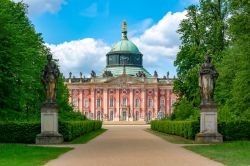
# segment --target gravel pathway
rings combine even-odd
[[[75,149],[62,155],[58,159],[52,160],[45,166],[222,166],[223,164],[216,162],[197,154],[187,150],[176,144],[173,144],[166,141],[145,131],[150,126],[144,125],[137,125],[133,126],[129,125],[125,125],[115,126],[108,125],[103,127],[108,129],[106,132],[96,138],[85,144],[74,145]]]

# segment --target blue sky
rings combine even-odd
[[[171,76],[176,75],[175,67],[173,66],[173,62],[176,56],[180,42],[179,35],[175,32],[181,19],[185,18],[185,8],[189,5],[197,2],[199,0],[109,0],[22,0],[29,5],[29,17],[34,25],[37,32],[42,33],[45,42],[50,48],[56,59],[58,59],[62,72],[67,76],[70,71],[77,76],[80,71],[88,75],[92,69],[100,72],[105,66],[105,55],[110,49],[114,43],[120,40],[121,34],[121,24],[123,20],[126,20],[128,28],[128,37],[137,45],[139,49],[144,55],[144,67],[148,69],[152,74],[155,69],[162,77],[169,70]]]

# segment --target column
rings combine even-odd
[[[158,110],[159,112],[158,107],[159,98],[158,95],[159,97],[158,92],[158,88],[155,88],[154,91],[154,95],[155,95],[154,99],[155,103],[154,101],[154,106],[155,110],[153,111],[155,111],[153,115],[153,119],[157,118]]]
[[[134,89],[130,88],[130,101],[129,106],[130,104],[130,111],[129,109],[130,113],[130,116],[129,121],[133,121],[133,90]]]
[[[91,109],[91,114],[93,115],[93,119],[95,119],[94,114],[94,106],[95,102],[94,97],[94,88],[91,88],[91,100],[90,107],[91,105],[90,111]]]
[[[79,110],[82,114],[82,109],[83,111],[82,106],[82,89],[80,89],[78,90],[79,102],[78,104]]]
[[[103,89],[104,95],[104,101],[103,99],[104,105],[104,119],[102,119],[106,121],[108,116],[107,113],[107,108],[108,110],[107,105],[108,102],[107,97],[107,89],[105,88]]]
[[[116,89],[116,111],[114,120],[117,121],[119,121],[120,110],[119,99],[120,101],[119,94],[119,89]]]
[[[142,91],[142,111],[143,109],[142,114],[142,118],[140,118],[140,120],[144,120],[145,122],[146,105],[146,95],[145,88],[143,88]]]

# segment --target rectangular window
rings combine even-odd
[[[111,96],[110,101],[110,107],[113,107],[114,103],[114,100],[113,96]]]
[[[101,101],[99,97],[97,100],[97,107],[100,107],[101,105]]]
[[[78,107],[78,98],[74,98],[73,101],[73,105],[74,107]]]
[[[152,103],[152,98],[149,98],[148,101],[148,107],[151,108],[152,108],[153,104]]]
[[[140,106],[140,102],[139,98],[136,98],[135,105],[135,107],[139,107]]]
[[[88,98],[85,98],[84,101],[84,107],[86,108],[90,107],[88,105]]]

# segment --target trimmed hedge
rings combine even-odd
[[[238,140],[250,140],[250,121],[248,120],[239,120],[237,121],[219,122],[218,125],[218,130],[223,136],[223,140],[229,141]]]
[[[0,122],[0,142],[22,143],[34,143],[35,141],[36,135],[40,133],[41,131],[41,126],[40,122]],[[70,141],[74,139],[75,138],[87,133],[101,128],[102,126],[102,122],[100,121],[91,121],[87,120],[85,121],[74,121],[60,122],[59,120],[59,133],[60,133],[64,136],[64,140],[66,141]]]
[[[153,120],[155,121],[151,121],[151,129],[156,131],[163,132],[169,134],[181,136],[188,139],[194,139],[196,134],[199,132],[199,127],[200,129],[199,122],[197,121],[180,121],[160,120]],[[240,140],[250,140],[250,121],[243,120],[239,120],[237,121],[219,122],[218,125],[218,130],[223,136],[223,140],[225,141]]]
[[[181,136],[188,139],[194,139],[195,135],[195,134],[199,132],[199,123],[196,121],[179,121],[161,120],[153,120],[155,121],[151,121],[151,129],[156,131],[163,132],[169,134]]]
[[[0,122],[0,142],[4,142],[19,143],[34,143],[35,141],[36,135],[40,133],[41,131],[41,129],[40,122]]]
[[[59,133],[60,133],[64,136],[64,140],[66,141],[70,141],[80,136],[90,132],[93,131],[100,129],[102,126],[102,122],[100,121],[91,121],[87,120],[85,121],[67,122],[59,122]]]

